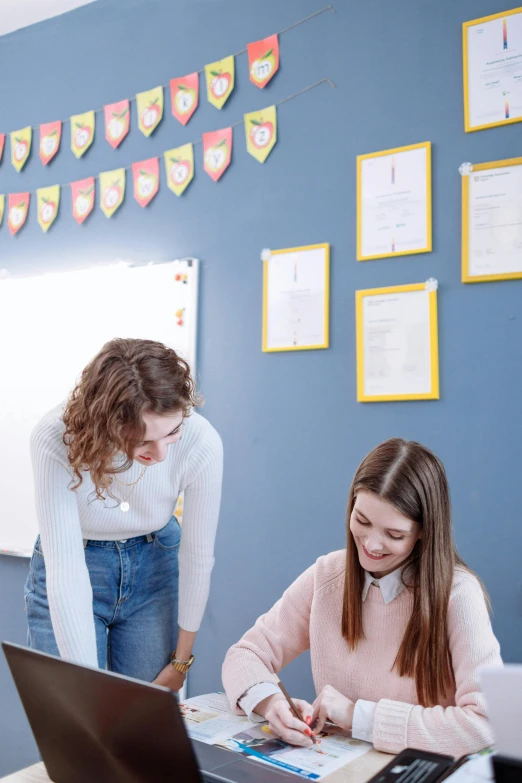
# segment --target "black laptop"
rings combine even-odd
[[[56,783],[175,783],[198,783],[202,781],[226,783],[289,783],[296,780],[295,775],[265,766],[227,750],[190,740],[186,731],[175,694],[167,688],[147,683],[117,674],[76,664],[14,644],[2,643],[3,649],[49,777]]]

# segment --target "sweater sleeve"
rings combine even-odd
[[[47,594],[53,630],[61,657],[81,664],[98,666],[94,622],[92,589],[86,564],[81,530],[75,493],[69,489],[71,481],[65,446],[61,441],[61,434],[56,433],[56,421],[42,421],[33,431],[31,439],[31,453],[34,477],[36,510],[45,562]]]
[[[244,714],[237,703],[253,685],[264,682],[276,682],[276,674],[310,646],[309,631],[310,614],[314,589],[315,564],[302,574],[285,592],[281,598],[265,615],[261,616],[240,641],[229,649],[224,662],[222,673],[224,687],[233,710],[238,714]]]
[[[479,685],[478,669],[486,665],[502,665],[499,644],[493,633],[482,589],[474,576],[462,572],[456,579],[448,609],[448,630],[450,650],[456,686],[455,705],[446,707],[438,706],[428,708],[384,699],[378,702],[374,722],[373,738],[375,749],[390,753],[397,753],[408,747],[449,754],[457,757],[477,751],[493,744],[493,736],[487,719],[485,701]]]
[[[209,595],[210,579],[214,563],[214,547],[220,507],[223,467],[223,451],[221,439],[216,431],[207,423],[204,441],[199,450],[195,467],[195,476],[184,489],[183,518],[183,527],[179,555],[179,626],[185,630],[192,632],[199,630]]]

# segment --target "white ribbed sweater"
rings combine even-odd
[[[97,659],[91,585],[85,561],[83,539],[106,540],[121,540],[154,532],[167,524],[173,514],[179,493],[184,490],[183,527],[179,555],[179,625],[187,631],[198,631],[208,598],[210,577],[214,562],[214,544],[220,506],[223,456],[221,438],[206,419],[194,412],[185,422],[182,439],[170,446],[165,461],[150,467],[129,496],[130,510],[123,514],[114,500],[105,502],[95,499],[94,486],[88,473],[83,474],[83,483],[77,491],[69,490],[72,474],[63,437],[62,404],[44,416],[32,432],[31,445],[37,515],[46,568],[47,592],[53,628],[61,657],[96,667]],[[142,471],[141,464],[133,463],[128,472],[118,475],[121,482],[130,483],[136,480]],[[114,494],[122,499],[128,496],[129,489],[115,483]]]

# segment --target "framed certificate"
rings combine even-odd
[[[330,248],[329,244],[314,245],[271,251],[264,261],[263,312],[263,329],[262,348],[263,352],[307,350],[329,348],[329,308]]]
[[[463,64],[465,129],[469,132],[522,121],[522,8],[517,8],[508,11],[463,23]]]
[[[358,156],[357,161],[357,260],[361,261],[428,252],[432,250],[431,164],[431,143],[425,143]]]
[[[474,165],[471,174],[462,177],[462,281],[466,283],[522,278],[522,158],[517,158]]]
[[[357,384],[357,398],[359,402],[368,402],[439,399],[438,334],[436,281],[429,281],[425,283],[356,291]]]

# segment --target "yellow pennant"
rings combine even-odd
[[[193,145],[189,143],[179,147],[165,152],[164,155],[168,186],[177,196],[181,195],[194,177],[194,164]]]
[[[159,86],[148,91],[136,94],[138,118],[138,124],[140,129],[145,136],[150,136],[160,122],[163,116],[164,100],[163,87]]]
[[[95,111],[90,111],[83,114],[75,115],[70,118],[71,132],[71,148],[76,157],[80,158],[92,144],[94,138],[95,122]]]
[[[12,164],[17,171],[20,172],[28,159],[31,147],[32,133],[31,125],[25,128],[17,131],[12,131],[10,135],[11,143],[11,158]]]
[[[55,220],[58,212],[60,197],[60,185],[41,188],[36,190],[37,198],[38,222],[43,231],[46,233]]]
[[[257,160],[261,163],[265,161],[276,143],[277,135],[277,127],[276,106],[274,105],[262,110],[249,113],[244,115],[247,146],[247,151]]]
[[[5,208],[5,195],[0,195],[0,225],[2,224]]]
[[[205,68],[208,101],[217,108],[221,109],[229,97],[234,87],[235,79],[235,63],[233,55],[216,62],[206,65]]]
[[[125,191],[125,169],[123,168],[101,173],[99,176],[100,194],[100,206],[106,217],[110,218],[123,202]]]

